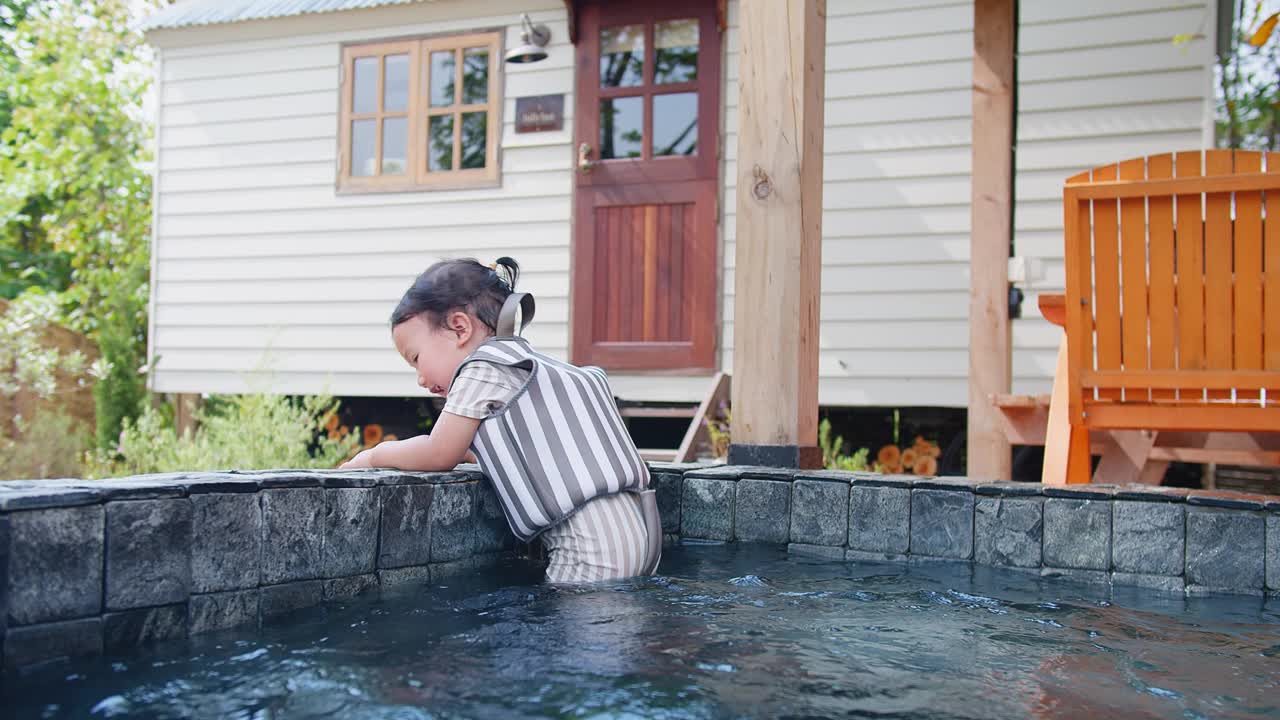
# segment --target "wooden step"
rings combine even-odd
[[[647,461],[662,462],[674,462],[678,451],[674,449],[639,449],[638,451],[643,460]]]

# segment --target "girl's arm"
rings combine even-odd
[[[382,442],[375,447],[363,451],[342,465],[341,469],[376,467],[418,471],[447,471],[466,461],[469,447],[480,424],[479,420],[445,412],[440,415],[430,435],[422,435],[404,440]]]

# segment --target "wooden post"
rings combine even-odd
[[[735,303],[731,463],[812,468],[821,466],[821,454],[817,446],[818,404],[818,368],[825,59],[826,0],[743,0],[740,6],[740,62]]]
[[[977,478],[1007,480],[1011,478],[1011,448],[990,396],[1011,391],[1011,344],[1008,311],[1008,262],[1012,232],[1012,159],[1014,108],[1013,102],[1016,0],[975,0],[972,141],[970,292],[969,328],[970,332],[967,449],[969,475]]]
[[[201,404],[201,395],[193,393],[180,393],[173,396],[175,415],[175,428],[180,438],[187,433],[195,433],[196,425],[195,412]]]

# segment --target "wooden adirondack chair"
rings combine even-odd
[[[1067,179],[1064,190],[1066,298],[1042,297],[1044,315],[1065,321],[1065,335],[1049,409],[1043,482],[1047,483],[1086,483],[1090,481],[1090,434],[1103,455],[1095,478],[1101,482],[1158,482],[1169,459],[1280,465],[1280,238],[1280,153],[1208,150],[1156,155],[1099,167]]]

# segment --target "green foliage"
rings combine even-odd
[[[115,439],[122,419],[136,414],[146,393],[137,369],[144,364],[150,227],[149,127],[141,120],[141,99],[150,80],[150,72],[138,58],[146,54],[140,35],[130,28],[130,0],[6,0],[0,11],[0,99],[0,214],[0,295],[14,294],[35,285],[61,294],[65,316],[72,326],[99,343],[106,371],[96,390],[99,440]]]
[[[869,452],[867,448],[860,449],[851,455],[843,454],[845,441],[841,435],[832,440],[831,435],[831,425],[829,420],[824,418],[819,424],[818,435],[818,443],[822,451],[824,468],[848,471],[865,471],[869,469],[868,456]]]
[[[359,431],[337,438],[331,438],[321,431],[325,422],[338,408],[338,402],[329,397],[315,396],[296,399],[277,395],[251,394],[213,398],[196,414],[197,430],[178,436],[170,413],[147,406],[135,421],[126,420],[115,452],[99,451],[90,469],[90,474],[102,477],[156,472],[243,469],[295,468],[333,468],[354,453],[359,443]]]
[[[1274,33],[1279,15],[1274,0],[1257,1],[1235,6],[1234,46],[1220,53],[1217,69],[1217,116],[1216,121],[1217,143],[1219,147],[1275,150],[1280,149],[1280,34]]]
[[[90,441],[88,432],[62,410],[47,409],[38,412],[30,420],[20,417],[13,419],[17,432],[15,438],[0,433],[0,479],[25,479],[79,477],[82,471],[81,460]]]
[[[25,390],[41,398],[49,398],[60,389],[56,387],[56,372],[62,371],[72,374],[81,374],[85,369],[86,358],[79,352],[63,353],[43,342],[44,330],[56,322],[58,311],[55,298],[38,292],[29,292],[12,302],[0,317],[0,395],[13,396]]]

